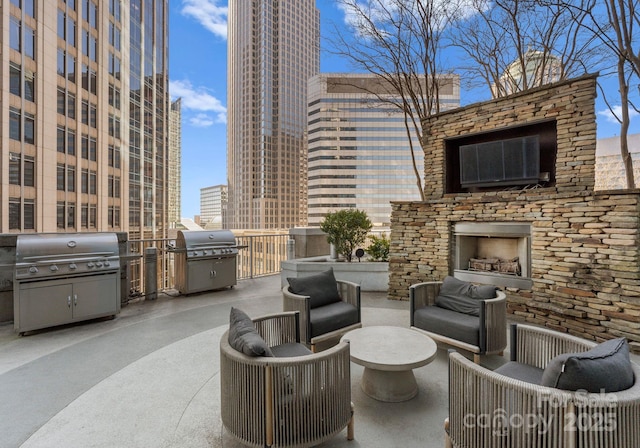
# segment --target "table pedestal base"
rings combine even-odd
[[[396,371],[384,371],[365,367],[362,378],[361,386],[363,391],[369,396],[377,400],[385,402],[397,402],[406,401],[416,396],[418,389],[414,374],[412,370]]]

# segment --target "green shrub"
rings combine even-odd
[[[372,227],[372,223],[367,216],[366,212],[355,209],[344,209],[336,212],[328,213],[320,224],[321,230],[327,234],[327,241],[335,246],[337,253],[344,256],[345,259],[350,262],[354,251],[356,247],[363,244],[369,231]]]
[[[380,238],[376,235],[370,235],[369,238],[371,242],[370,246],[364,251],[368,254],[372,261],[382,261],[384,262],[388,261],[390,246],[390,241],[385,234],[381,234]]]

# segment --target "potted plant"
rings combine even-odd
[[[368,248],[365,249],[365,251],[369,256],[372,261],[377,261],[384,262],[388,261],[389,254],[390,248],[390,241],[383,232],[382,236],[372,235],[369,236],[371,243]]]
[[[337,253],[343,256],[349,263],[352,259],[352,255],[356,247],[363,244],[369,231],[371,230],[372,224],[367,215],[366,212],[355,209],[346,209],[327,214],[320,225],[320,229],[327,234],[327,241],[335,246]]]

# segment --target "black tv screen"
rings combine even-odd
[[[537,135],[459,146],[461,187],[482,187],[504,185],[523,185],[537,182],[540,175],[539,139]]]

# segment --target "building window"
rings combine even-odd
[[[81,207],[81,226],[84,228],[88,228],[88,204],[82,204]]]
[[[24,75],[24,99],[31,102],[35,102],[35,75],[27,70]]]
[[[76,36],[75,38],[76,30],[76,24],[74,20],[68,17],[67,18],[67,43],[71,46],[75,47],[76,45]]]
[[[66,15],[64,11],[60,10],[58,10],[57,23],[57,33],[58,37],[64,40],[65,40],[66,36]]]
[[[15,17],[11,16],[10,21],[10,48],[19,52],[21,52],[22,45],[21,44],[21,23],[19,19]]]
[[[109,0],[109,13],[114,17],[117,22],[120,22],[121,10],[120,0]]]
[[[21,67],[11,61],[10,66],[10,93],[11,93],[20,97],[22,93],[21,90]]]
[[[67,114],[66,113],[66,94],[64,89],[58,88],[57,91],[57,113],[63,115]]]
[[[61,228],[64,229],[65,227],[65,203],[63,202],[57,202],[56,212],[56,216],[57,228]]]
[[[64,191],[65,189],[65,165],[63,164],[57,164],[57,174],[56,178],[57,182],[57,190],[60,191]]]
[[[67,228],[75,228],[75,203],[72,202],[67,204],[66,214],[67,216]]]
[[[88,160],[88,135],[84,134],[83,133],[81,140],[81,157]]]
[[[9,198],[9,229],[16,229],[21,230],[21,221],[20,198]]]
[[[35,14],[34,1],[36,0],[22,0],[23,4],[23,10],[27,16],[34,18],[35,18]]]
[[[24,55],[32,59],[35,59],[35,30],[28,26],[24,26]]]
[[[21,158],[20,154],[11,152],[9,155],[9,183],[13,185],[21,185]]]
[[[75,84],[76,82],[76,60],[75,56],[71,55],[67,55],[67,77],[68,81]]]
[[[95,138],[91,137],[89,137],[89,160],[94,161],[98,160],[97,159],[97,142]]]
[[[66,63],[65,52],[63,49],[58,48],[57,57],[57,71],[58,75],[63,76],[65,76]]]
[[[89,173],[89,194],[95,195],[96,194],[97,180],[97,175],[96,171],[91,170]]]
[[[9,137],[13,140],[21,141],[21,134],[22,136],[21,127],[21,112],[17,109],[10,107],[9,116],[10,120]]]
[[[81,104],[81,123],[87,125],[89,124],[89,103],[87,100],[83,100]]]
[[[23,211],[24,219],[23,218],[24,226],[24,230],[31,230],[35,229],[35,203],[33,199],[24,199]]]
[[[35,144],[35,118],[32,114],[24,113],[24,143]]]
[[[86,194],[88,194],[88,188],[89,180],[88,182],[89,176],[88,169],[82,169],[81,174],[81,193]]]
[[[70,192],[75,192],[75,184],[76,180],[75,175],[75,166],[67,166],[67,191]]]
[[[35,161],[34,157],[30,156],[24,156],[24,172],[23,185],[26,186],[31,186],[31,187],[35,186]]]
[[[57,128],[57,152],[64,153],[65,153],[65,145],[66,141],[65,128],[60,126],[58,127]]]
[[[97,126],[97,106],[91,103],[89,105],[89,124],[92,128],[96,128]]]
[[[90,228],[94,228],[96,227],[97,217],[97,206],[94,204],[90,204],[89,207],[89,226]]]
[[[74,130],[68,128],[67,133],[67,154],[71,155],[75,155],[76,153],[76,135]]]
[[[75,119],[76,117],[76,98],[74,94],[68,93],[67,98],[67,116],[71,119]]]

